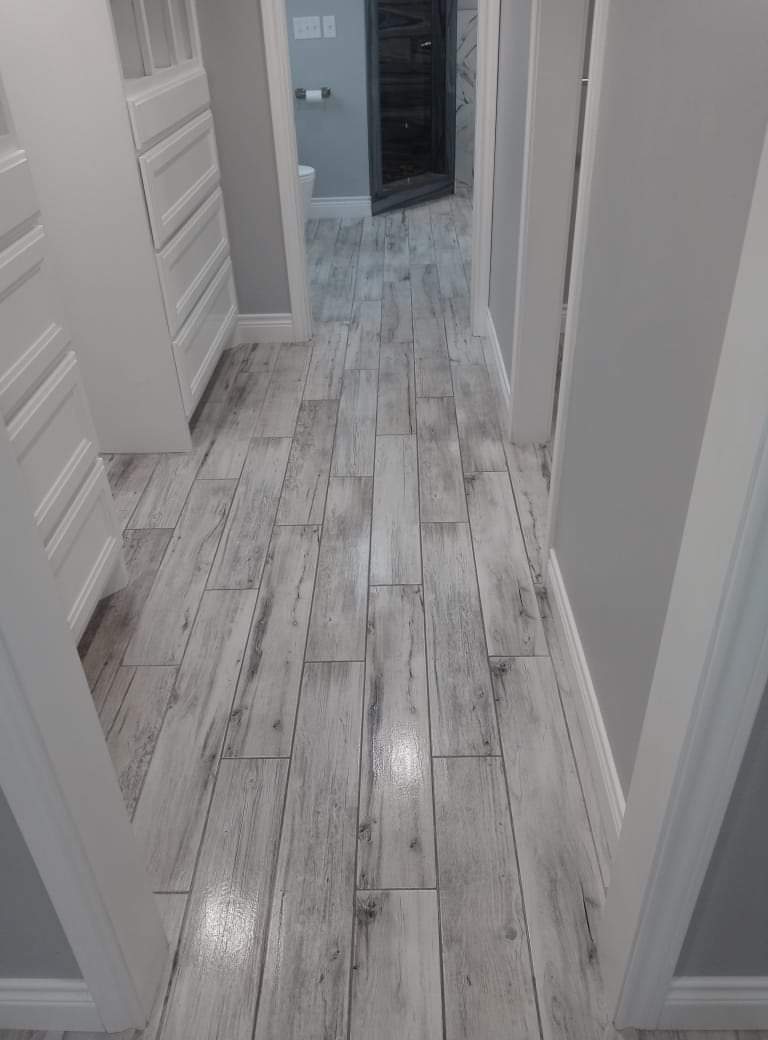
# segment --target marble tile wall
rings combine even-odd
[[[457,30],[456,139],[455,174],[455,189],[458,194],[471,194],[473,183],[473,167],[475,112],[475,95],[477,40],[477,10],[459,10]]]

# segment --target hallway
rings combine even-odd
[[[80,645],[83,662],[175,955],[145,1039],[179,1040],[217,1036],[231,1040],[500,1040],[505,1037],[582,1040],[602,1037],[606,1025],[590,919],[602,903],[608,860],[605,837],[590,828],[591,781],[577,772],[581,738],[571,686],[543,587],[542,550],[547,474],[545,452],[520,451],[505,443],[496,416],[494,370],[469,326],[470,200],[455,197],[384,217],[310,221],[307,234],[316,336],[310,344],[261,345],[228,351],[197,417],[192,453],[111,457],[107,467],[125,534],[131,586],[102,603]]]

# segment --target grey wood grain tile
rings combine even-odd
[[[547,451],[544,445],[517,445],[505,443],[506,454],[532,576],[535,583],[544,583],[546,568],[545,552],[550,473]]]
[[[416,207],[408,210],[408,222],[409,254],[411,267],[433,262],[435,255],[429,211],[424,207]]]
[[[536,975],[543,1036],[554,1038],[598,1035],[609,1022],[602,1001],[601,981],[590,919],[602,905],[603,891],[588,822],[550,661],[546,658],[495,659],[492,666],[495,695],[497,699],[512,813],[515,821],[520,877],[530,925],[531,954]]]
[[[488,651],[490,655],[511,656],[546,655],[548,650],[528,565],[509,478],[506,471],[502,473],[478,473],[466,478],[466,489],[469,514]]]
[[[355,968],[352,979],[350,1040],[392,1040],[442,1040],[443,1033],[437,900],[436,892],[381,891],[359,894],[356,901],[355,940]]]
[[[389,282],[384,284],[382,304],[381,343],[413,343],[413,322],[411,306],[411,292],[409,283],[395,283]]]
[[[363,678],[363,663],[308,664],[305,669],[277,868],[268,941],[254,1040],[321,1037],[342,1040],[347,1036],[349,971],[351,954],[358,779]]]
[[[443,301],[459,297],[463,297],[469,302],[469,287],[466,278],[463,259],[457,248],[450,252],[437,252],[437,261],[440,290]]]
[[[379,348],[381,336],[382,310],[381,297],[377,300],[364,300],[356,302],[353,311],[348,337],[345,364],[345,369],[378,369],[379,361]]]
[[[332,476],[373,476],[376,424],[378,372],[366,369],[353,369],[345,371],[340,401],[331,468]]]
[[[318,218],[310,218],[305,221],[305,243],[308,243],[312,241],[316,234],[318,229]]]
[[[376,586],[370,590],[359,821],[358,888],[428,888],[436,885],[432,799],[431,758],[422,594],[419,586]]]
[[[312,400],[303,402],[300,408],[276,518],[277,524],[322,524],[336,423],[338,404],[337,400]]]
[[[134,678],[138,667],[158,667],[162,669],[168,666],[120,666],[117,670],[108,691],[102,701],[97,707],[98,714],[103,733],[107,736],[120,710],[129,688]]]
[[[364,659],[370,531],[373,482],[371,478],[339,478],[331,477],[329,486],[306,654],[307,661],[360,661]]]
[[[143,609],[136,629],[126,649],[124,663],[130,665],[179,665],[181,660],[225,523],[235,487],[235,480],[195,482]]]
[[[445,323],[442,317],[437,318],[423,317],[414,317],[414,354],[416,358],[448,359],[448,352]]]
[[[442,321],[443,308],[438,277],[438,269],[436,263],[432,262],[422,266],[412,266],[411,272],[412,305],[414,318],[430,318]]]
[[[422,542],[428,671],[433,753],[437,755],[486,755],[499,753],[499,745],[469,528],[467,524],[422,524]]]
[[[487,471],[506,471],[506,462],[495,404],[486,365],[466,365],[452,364],[452,372],[461,457],[465,474]]]
[[[423,357],[415,357],[416,395],[422,397],[441,397],[453,395],[453,388],[450,363],[447,356],[443,358]]]
[[[105,460],[107,476],[121,529],[125,529],[161,457],[157,454],[115,454]]]
[[[101,712],[128,644],[140,619],[142,610],[172,536],[172,531],[165,529],[127,531],[123,537],[125,560],[129,576],[128,585],[99,603],[79,644],[79,650],[84,671],[92,693],[97,711]]]
[[[156,891],[184,891],[189,889],[215,779],[217,767],[256,601],[255,591],[209,591],[204,594],[174,690],[134,816],[134,830],[145,857],[148,874]]]
[[[410,256],[408,238],[408,218],[405,210],[389,212],[385,218],[385,244],[384,283],[408,282],[410,275]]]
[[[431,209],[432,236],[435,250],[437,254],[446,253],[458,253],[458,244],[455,231],[453,210],[450,205],[444,209]]]
[[[382,347],[381,366],[379,374],[376,432],[380,435],[407,435],[415,432],[416,420],[416,409],[415,378],[413,352],[411,345],[389,344]]]
[[[358,259],[358,269],[356,285],[356,296],[358,300],[381,300],[382,296],[385,240],[385,221],[380,218],[366,217],[363,222],[363,231]]]
[[[472,246],[472,207],[471,200],[454,197],[452,206],[454,226],[458,247],[463,259],[468,262],[471,258]]]
[[[176,667],[152,667],[123,668],[119,671],[131,673],[130,681],[107,734],[107,743],[128,814],[133,815],[156,744],[176,677]],[[119,672],[114,685],[121,685]]]
[[[179,950],[178,967],[171,986],[163,1029],[164,1040],[188,1040],[193,1036],[247,1040],[251,1037],[258,993],[257,983],[264,958],[264,934],[268,920],[272,879],[277,850],[287,771],[287,761],[222,761]]]
[[[319,546],[319,528],[315,526],[275,528],[270,545],[226,738],[225,755],[233,757],[277,757],[290,755]]]
[[[341,218],[323,218],[318,220],[316,232],[306,249],[309,279],[312,290],[313,305],[318,290],[323,288],[328,279],[333,261],[333,253],[336,240],[341,224]],[[321,299],[321,294],[317,294],[317,298]]]
[[[196,478],[239,479],[249,446],[267,391],[271,373],[265,372],[246,379],[236,388],[232,390],[225,412],[207,448]]]
[[[242,382],[254,376],[260,376],[273,370],[282,349],[282,345],[278,343],[257,343],[252,345],[248,354],[244,357],[239,378],[235,382],[234,390],[237,390]]]
[[[336,399],[340,396],[349,329],[348,325],[337,322],[315,325],[312,343],[312,354],[304,392],[304,399]]]
[[[448,353],[452,361],[457,363],[482,365],[484,361],[484,352],[481,338],[473,335],[471,329],[469,302],[467,296],[457,296],[445,300],[443,305],[446,337]]]
[[[333,250],[334,264],[356,262],[360,249],[363,230],[363,218],[347,217],[341,219],[341,221]]]
[[[224,350],[217,367],[206,391],[206,402],[227,402],[238,383],[238,379],[253,349],[252,344],[246,344]]]
[[[421,518],[422,522],[458,522],[466,520],[467,516],[454,404],[451,398],[418,398],[417,403],[417,424]]]
[[[301,344],[284,344],[281,348],[269,382],[266,394],[253,429],[253,436],[258,437],[291,437],[293,434],[307,376],[311,352],[308,346]]]
[[[327,281],[323,287],[322,296],[318,303],[316,313],[317,320],[321,322],[328,322],[337,321],[344,322],[350,320],[354,296],[357,267],[356,262],[333,263]]]
[[[446,1027],[446,1040],[498,1040],[503,1037],[537,1037],[539,1032],[533,979],[528,949],[520,885],[515,866],[515,849],[500,759],[435,759],[434,772]],[[590,1032],[583,1036],[600,1036]]]
[[[291,445],[291,438],[253,438],[208,581],[208,588],[257,588],[260,579],[278,505]]]
[[[421,580],[421,559],[419,517],[417,451],[416,437],[412,436],[388,436],[377,439],[374,482],[371,545],[370,580],[372,584],[419,584]]]

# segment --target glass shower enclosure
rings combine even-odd
[[[456,50],[456,0],[367,0],[369,140],[372,208],[374,214],[451,193],[454,187]]]

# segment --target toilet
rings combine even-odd
[[[299,176],[302,192],[305,222],[309,219],[315,179],[315,170],[313,167],[299,164]]]

